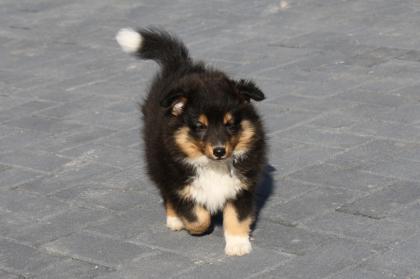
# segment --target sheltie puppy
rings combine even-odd
[[[249,236],[254,217],[254,200],[255,190],[265,164],[266,151],[265,136],[262,123],[250,100],[261,101],[266,97],[253,82],[248,80],[235,81],[222,72],[205,66],[203,62],[195,62],[190,58],[186,46],[179,40],[162,29],[150,28],[134,30],[129,28],[123,28],[118,33],[115,38],[123,50],[140,58],[155,60],[160,66],[160,70],[152,81],[148,94],[141,108],[144,122],[143,133],[148,174],[159,189],[163,199],[166,211],[166,224],[169,229],[176,231],[183,229],[194,235],[207,233],[211,224],[211,216],[223,210],[223,225],[226,244],[225,254],[239,256],[247,254],[252,250]]]

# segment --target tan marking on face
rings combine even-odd
[[[229,124],[233,124],[233,115],[232,117],[231,113],[227,112],[229,113],[227,113],[224,115],[223,124],[225,125]]]
[[[210,212],[202,207],[203,206],[196,205],[193,210],[193,212],[197,218],[197,220],[193,222],[189,222],[187,219],[182,217],[181,219],[186,229],[189,233],[194,235],[198,234],[202,234],[207,231],[211,223],[211,217]]]
[[[232,156],[233,150],[236,143],[236,141],[235,137],[231,137],[231,139],[227,142],[225,143],[226,157],[228,158]]]
[[[240,151],[247,151],[250,147],[253,138],[255,134],[255,128],[251,122],[247,120],[245,120],[241,122],[241,126],[242,130],[237,140],[237,144],[236,145],[235,150]]]
[[[187,127],[183,127],[181,128],[175,132],[175,141],[177,145],[182,151],[185,155],[187,155],[190,159],[196,158],[202,155],[200,148],[196,142],[189,136],[188,131],[189,133],[189,128]]]
[[[237,211],[230,201],[225,206],[223,212],[223,223],[224,231],[230,235],[239,236],[248,236],[249,234],[251,225],[254,219],[250,216],[241,221],[239,220]]]
[[[202,114],[201,113],[198,119],[199,122],[206,127],[208,126],[208,119],[206,115]]]
[[[206,143],[204,151],[205,155],[211,158],[215,158],[213,159],[217,158],[213,155],[213,147],[210,143]]]

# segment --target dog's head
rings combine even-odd
[[[168,92],[161,101],[161,106],[167,109],[168,122],[174,128],[173,132],[176,145],[189,160],[199,160],[205,158],[217,161],[241,156],[251,149],[252,145],[258,137],[261,129],[258,116],[251,104],[251,100],[260,101],[266,97],[253,82],[244,80],[236,81],[231,80],[222,73],[216,72],[207,72],[200,74],[191,74],[178,81]]]

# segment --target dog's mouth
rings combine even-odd
[[[207,156],[208,158],[214,161],[223,161],[228,159],[230,158],[226,156],[224,157],[219,157]]]

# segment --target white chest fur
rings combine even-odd
[[[207,206],[205,207],[213,213],[223,208],[223,206],[227,200],[235,197],[238,192],[242,187],[242,184],[240,180],[235,174],[226,162],[216,162],[210,161],[205,164],[199,164],[195,165],[196,169],[196,175],[188,188],[189,196],[198,203]]]

